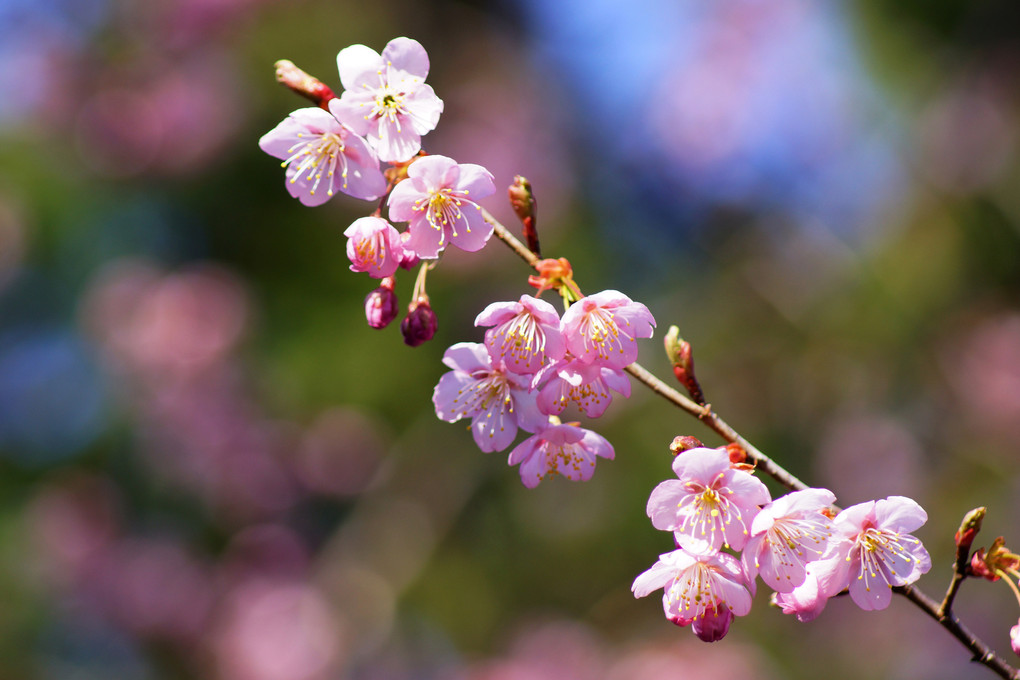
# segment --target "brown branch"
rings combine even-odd
[[[742,447],[760,470],[768,474],[790,490],[802,490],[809,487],[751,444],[714,412],[709,404],[702,406],[665,383],[635,362],[629,366],[625,370],[655,393],[702,422],[728,442],[735,443]],[[903,596],[940,624],[974,654],[972,660],[985,666],[1006,680],[1020,680],[1020,672],[1008,664],[960,622],[949,610],[953,598],[947,593],[948,603],[944,609],[922,591],[911,585],[893,588],[894,592]],[[540,259],[487,212],[482,210],[486,221],[493,226],[495,235],[533,268]],[[950,588],[953,595],[958,587],[951,584]],[[958,554],[956,572],[960,571]]]

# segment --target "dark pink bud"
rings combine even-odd
[[[365,312],[368,325],[373,328],[380,329],[384,328],[392,322],[398,314],[399,308],[397,297],[392,289],[384,285],[370,292],[365,299]]]
[[[399,266],[404,269],[410,270],[417,266],[420,262],[420,258],[414,250],[406,247],[406,244],[409,240],[410,236],[410,232],[403,232],[401,235],[401,241],[405,246],[405,247],[399,261]]]
[[[437,317],[426,299],[425,301],[411,303],[408,314],[401,322],[401,331],[404,337],[404,343],[412,347],[416,347],[431,339],[437,330]]]
[[[722,639],[727,634],[730,624],[735,617],[726,605],[720,604],[715,608],[708,611],[701,617],[694,620],[692,624],[692,629],[699,639],[706,642],[714,642]]]

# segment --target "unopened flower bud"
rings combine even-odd
[[[683,436],[676,436],[669,446],[670,450],[674,456],[676,456],[686,451],[696,448],[701,448],[705,446],[700,440],[692,436],[687,435]]]
[[[958,530],[955,535],[955,542],[958,548],[962,550],[969,550],[972,544],[974,539],[980,530],[986,511],[986,507],[979,507],[968,512],[964,517]]]
[[[401,321],[401,330],[406,344],[412,347],[416,347],[431,339],[437,331],[437,318],[427,299],[416,300],[409,307],[408,315]]]
[[[302,70],[289,60],[280,60],[275,63],[277,81],[286,86],[296,93],[305,97],[313,102],[318,106],[328,111],[328,102],[336,97],[333,91],[325,84]]]
[[[721,640],[728,632],[731,623],[735,617],[731,610],[724,604],[719,604],[713,609],[706,611],[703,616],[695,619],[692,623],[692,629],[699,639],[705,642],[715,642]]]
[[[370,327],[378,329],[384,328],[394,320],[399,312],[399,307],[397,297],[392,288],[392,278],[383,280],[383,285],[369,293],[364,300],[366,319]],[[387,281],[391,282],[389,286],[385,285]]]
[[[529,181],[522,176],[518,175],[514,177],[514,183],[509,187],[508,192],[511,205],[515,213],[522,223],[523,227],[523,233],[529,249],[535,254],[540,256],[540,247],[537,233],[536,214],[536,201]]]
[[[664,338],[664,345],[667,356],[673,367],[674,373],[677,379],[687,390],[694,401],[701,405],[705,404],[704,396],[695,374],[691,345],[679,336],[679,328],[673,324],[668,330]]]

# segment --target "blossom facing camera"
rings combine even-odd
[[[734,616],[743,616],[750,612],[754,585],[748,582],[739,561],[728,553],[718,553],[707,555],[694,555],[680,548],[669,553],[662,554],[654,565],[635,579],[631,589],[636,597],[643,597],[660,588],[664,589],[663,606],[666,618],[679,625],[697,624],[695,631],[699,638],[708,641],[717,641],[725,635]]]
[[[367,216],[355,220],[343,233],[348,239],[346,250],[351,263],[350,270],[356,272],[365,272],[375,278],[385,278],[393,275],[403,259],[404,250],[399,232],[385,220],[379,217]]]
[[[523,294],[518,302],[496,302],[489,305],[476,317],[475,326],[492,326],[485,333],[485,345],[493,359],[504,361],[509,370],[522,374],[533,374],[538,372],[547,360],[558,360],[564,356],[565,347],[559,326],[560,317],[551,303]]]
[[[509,455],[508,464],[521,466],[519,470],[523,484],[529,488],[535,488],[544,478],[558,474],[573,481],[588,481],[594,472],[597,457],[614,459],[614,449],[604,437],[592,431],[570,424],[550,424],[515,447]]]
[[[701,448],[690,450],[674,458],[672,466],[678,479],[661,482],[651,493],[647,506],[647,513],[654,527],[661,530],[673,531],[679,546],[694,553],[716,553],[725,543],[735,550],[741,550],[749,538],[751,523],[760,506],[770,502],[768,490],[761,481],[745,471],[731,468],[728,452],[716,449]]]
[[[459,164],[446,156],[432,155],[415,160],[407,169],[408,177],[394,187],[388,199],[389,215],[393,221],[407,221],[409,237],[405,245],[423,259],[434,259],[450,243],[468,252],[480,250],[492,235],[494,228],[485,219],[477,201],[496,192],[492,175],[484,167],[473,164]]]
[[[443,110],[443,102],[425,82],[429,69],[429,59],[422,45],[413,39],[402,37],[389,41],[381,55],[365,45],[348,46],[337,55],[337,65],[341,81],[345,89],[340,98],[329,101],[330,112],[359,135],[366,136],[382,161],[396,163],[407,162],[421,150],[421,136],[435,128]]]
[[[319,206],[339,192],[364,200],[375,200],[385,193],[386,181],[380,169],[377,157],[362,138],[322,109],[311,107],[297,110],[259,140],[259,146],[266,153],[282,160],[282,164],[286,169],[286,189],[305,206]]]
[[[928,518],[925,512],[914,500],[901,496],[891,496],[886,499],[861,503],[845,509],[833,520],[835,548],[824,559],[814,563],[814,570],[822,590],[829,598],[847,587],[854,603],[865,610],[883,610],[891,603],[891,587],[911,584],[931,568],[930,556],[919,540],[909,533],[923,525]]]
[[[472,418],[471,430],[476,443],[483,452],[502,451],[513,442],[519,426],[532,433],[548,425],[548,418],[539,412],[529,391],[527,378],[508,372],[503,362],[494,362],[483,345],[479,343],[455,343],[444,354],[443,363],[453,370],[442,376],[434,391],[433,400],[438,418],[447,422],[455,422],[463,418]]]
[[[638,354],[636,338],[651,338],[655,322],[646,306],[615,290],[608,290],[582,298],[568,309],[562,317],[562,328],[567,344],[567,350],[580,361],[621,369],[636,361]]]
[[[392,288],[384,285],[370,292],[366,297],[364,302],[366,318],[369,326],[376,329],[381,329],[386,327],[395,319],[399,312],[398,298]]]

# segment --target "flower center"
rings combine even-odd
[[[288,169],[291,184],[301,179],[313,181],[309,194],[314,195],[322,179],[326,176],[328,196],[332,196],[334,192],[332,179],[339,167],[343,188],[347,187],[347,160],[345,154],[345,146],[339,133],[329,132],[309,136],[307,133],[297,133],[299,140],[287,150],[291,155],[280,164]]]

